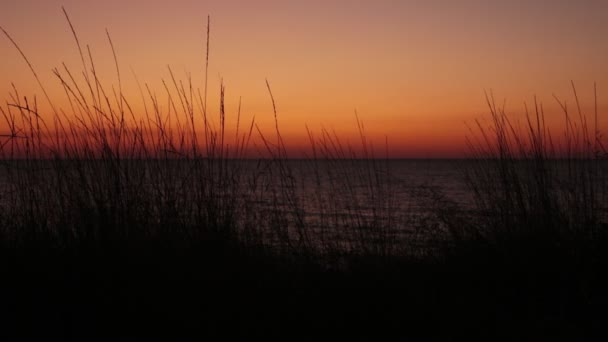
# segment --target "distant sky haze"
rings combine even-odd
[[[206,24],[208,14],[211,18],[211,43],[209,71],[209,100],[211,112],[217,114],[220,82],[224,81],[229,124],[234,124],[240,97],[244,122],[255,116],[261,128],[271,134],[274,126],[272,108],[265,81],[270,83],[276,101],[281,129],[293,157],[308,151],[306,125],[314,132],[326,129],[354,144],[359,140],[355,111],[375,145],[382,147],[387,139],[391,157],[462,157],[466,150],[465,137],[469,132],[467,126],[477,119],[488,120],[488,112],[484,92],[488,92],[516,118],[522,119],[525,101],[530,107],[535,96],[543,103],[549,125],[559,130],[564,119],[553,95],[574,105],[570,81],[575,82],[585,113],[593,115],[593,83],[597,83],[601,130],[608,133],[608,0],[519,0],[505,1],[311,0],[307,1],[275,0],[177,0],[173,1],[147,0],[0,0],[0,25],[15,39],[34,66],[53,99],[63,108],[69,108],[64,92],[51,70],[65,63],[81,79],[82,67],[77,48],[61,8],[65,7],[84,47],[90,45],[100,77],[104,83],[117,85],[117,77],[111,50],[105,32],[107,27],[117,51],[125,95],[137,111],[144,110],[132,71],[162,98],[165,93],[161,80],[169,80],[168,64],[179,79],[187,81],[189,73],[196,87],[204,86]],[[35,96],[44,109],[43,95],[27,66],[9,40],[0,35],[0,99],[9,101],[13,82],[22,95]],[[2,121],[0,130],[7,130]]]

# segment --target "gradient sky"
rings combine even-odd
[[[136,72],[141,81],[162,93],[161,79],[169,79],[167,64],[183,80],[189,71],[196,85],[203,86],[206,17],[211,15],[210,103],[217,103],[220,79],[226,84],[228,118],[234,117],[238,100],[242,96],[244,118],[255,115],[262,128],[272,130],[272,107],[265,85],[265,78],[271,83],[276,100],[283,134],[294,155],[305,149],[306,124],[314,131],[323,128],[334,130],[346,140],[356,142],[356,110],[369,135],[381,144],[388,138],[391,155],[397,157],[458,157],[465,151],[466,122],[488,116],[483,92],[491,89],[500,103],[506,98],[507,110],[516,116],[522,112],[524,100],[530,103],[535,95],[544,103],[549,121],[556,124],[564,119],[551,95],[572,101],[571,80],[575,82],[583,103],[593,104],[593,83],[597,81],[600,113],[608,113],[608,0],[423,1],[393,0],[319,0],[299,1],[255,0],[130,1],[46,0],[0,0],[0,25],[12,35],[34,65],[53,98],[65,97],[50,70],[64,62],[71,68],[81,70],[78,52],[60,7],[65,6],[83,44],[90,44],[103,82],[116,83],[113,61],[105,33],[106,27],[112,36],[124,78],[126,96],[139,97],[130,69]],[[27,67],[7,38],[0,36],[0,98],[7,98],[13,81],[22,94],[42,94]],[[600,127],[608,128],[606,117]]]

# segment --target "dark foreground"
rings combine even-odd
[[[419,340],[482,338],[494,340],[531,340],[546,339],[593,340],[607,335],[605,325],[608,320],[608,279],[605,272],[608,253],[605,249],[570,250],[567,246],[533,245],[512,241],[509,255],[479,243],[450,249],[441,255],[416,259],[367,255],[351,256],[342,269],[326,269],[315,259],[305,255],[276,256],[266,250],[242,246],[220,237],[190,240],[167,238],[119,242],[99,240],[49,248],[51,244],[43,239],[18,246],[6,246],[1,251],[2,280],[0,286],[2,297],[0,338],[5,341],[38,338],[62,340],[186,340],[206,337],[248,339],[255,337],[289,340],[317,337],[324,338],[375,340],[384,337]]]

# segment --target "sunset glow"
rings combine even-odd
[[[68,12],[83,48],[90,46],[100,80],[109,88],[118,86],[116,68],[106,33],[106,27],[116,49],[122,80],[122,91],[135,112],[141,113],[144,109],[134,74],[162,99],[167,99],[163,81],[171,82],[168,65],[177,79],[187,83],[190,76],[195,88],[204,89],[206,24],[208,14],[211,19],[211,42],[209,68],[209,108],[216,121],[221,81],[225,85],[227,126],[234,127],[240,98],[242,102],[242,122],[250,122],[253,116],[263,132],[274,133],[274,120],[272,105],[265,81],[269,81],[277,106],[279,122],[290,156],[310,155],[306,126],[316,134],[324,129],[355,145],[360,141],[356,115],[364,123],[367,137],[382,151],[387,140],[391,157],[463,157],[466,153],[467,123],[488,117],[485,92],[494,94],[497,103],[506,103],[506,111],[521,119],[525,103],[543,102],[548,125],[559,127],[565,118],[553,96],[574,105],[571,81],[575,83],[584,114],[594,116],[594,82],[598,93],[599,130],[608,132],[608,67],[605,60],[608,55],[608,2],[599,0],[568,1],[564,0],[506,1],[382,1],[336,0],[287,1],[269,0],[180,1],[138,0],[129,1],[25,0],[7,0],[0,3],[0,26],[12,36],[31,62],[56,106],[70,112],[65,92],[52,72],[53,67],[63,70],[62,62],[82,81],[82,62],[61,6]],[[21,97],[36,98],[43,116],[49,117],[51,112],[33,75],[11,42],[2,35],[0,39],[0,97],[10,103],[14,84]],[[1,121],[0,134],[7,131],[6,123]]]

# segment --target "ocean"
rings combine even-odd
[[[270,241],[290,238],[329,241],[384,239],[388,237],[395,241],[406,239],[421,226],[442,229],[442,215],[473,215],[481,210],[478,196],[479,191],[489,199],[513,183],[532,194],[542,172],[535,161],[523,161],[504,164],[489,160],[444,159],[336,160],[220,160],[203,159],[191,160],[161,159],[137,160],[91,160],[27,160],[4,161],[0,164],[0,207],[9,220],[34,213],[47,222],[62,222],[79,210],[98,215],[111,212],[125,220],[136,219],[165,224],[212,224],[233,225],[245,230],[268,233]],[[574,189],[568,190],[569,186],[589,182],[588,189],[597,190],[599,202],[606,205],[608,164],[605,160],[600,162],[555,160],[543,164],[552,189],[562,192],[566,201]],[[591,177],[583,182],[576,181],[581,177]],[[501,176],[501,172],[507,172],[508,177]],[[511,167],[507,171],[500,165]],[[508,179],[516,173],[518,178]]]

